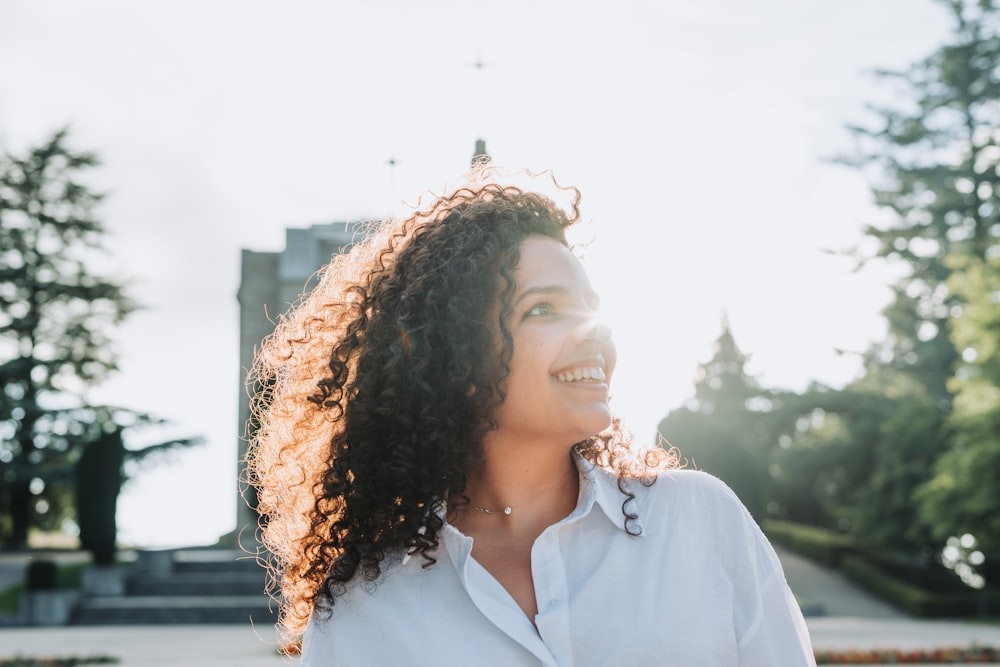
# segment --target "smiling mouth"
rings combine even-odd
[[[558,381],[566,383],[603,383],[606,379],[606,375],[603,369],[595,366],[591,367],[577,368],[570,371],[560,372],[553,375]]]

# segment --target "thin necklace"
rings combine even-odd
[[[484,508],[473,504],[475,510],[484,514],[492,515],[496,513],[493,509]],[[512,514],[512,508],[509,506],[507,506],[502,509],[503,514],[508,516]]]

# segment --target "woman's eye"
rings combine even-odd
[[[546,316],[553,313],[553,309],[550,304],[542,303],[534,306],[527,311],[524,316],[529,317]]]

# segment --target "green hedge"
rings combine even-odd
[[[917,568],[912,564],[877,553],[867,554],[845,535],[817,527],[776,520],[764,520],[761,525],[770,540],[806,557],[831,567],[838,567],[852,580],[875,595],[906,612],[916,617],[970,617],[1000,611],[1000,589],[981,593],[964,587],[953,573],[945,571],[939,564]]]
[[[867,550],[859,550],[857,555],[882,572],[897,580],[930,593],[960,593],[967,594],[970,590],[953,571],[949,570],[934,559],[923,562],[897,554],[890,554],[885,551]]]
[[[25,580],[28,590],[53,590],[57,588],[57,584],[58,566],[55,561],[39,559],[30,562],[26,568]]]
[[[77,589],[81,586],[82,570],[91,564],[87,562],[59,564],[56,569],[55,589]],[[26,587],[29,574],[26,566],[26,579],[0,591],[0,615],[16,614],[19,610],[21,594]],[[35,563],[44,561],[31,561]]]
[[[853,542],[849,536],[822,528],[789,522],[768,519],[763,521],[762,528],[770,540],[804,556],[831,567],[836,567],[845,555],[853,553],[854,549]]]
[[[847,576],[864,588],[893,605],[914,616],[921,617],[970,617],[993,610],[1000,609],[1000,592],[994,591],[983,593],[972,591],[943,593],[924,590],[894,577],[883,568],[859,556],[844,556],[841,562],[841,567]],[[982,595],[986,596],[987,609],[981,609]]]

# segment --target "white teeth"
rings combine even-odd
[[[578,368],[571,371],[561,372],[555,375],[558,381],[565,382],[578,382],[586,380],[591,380],[601,382],[606,381],[606,375],[602,368],[598,367],[591,367],[589,368]]]

